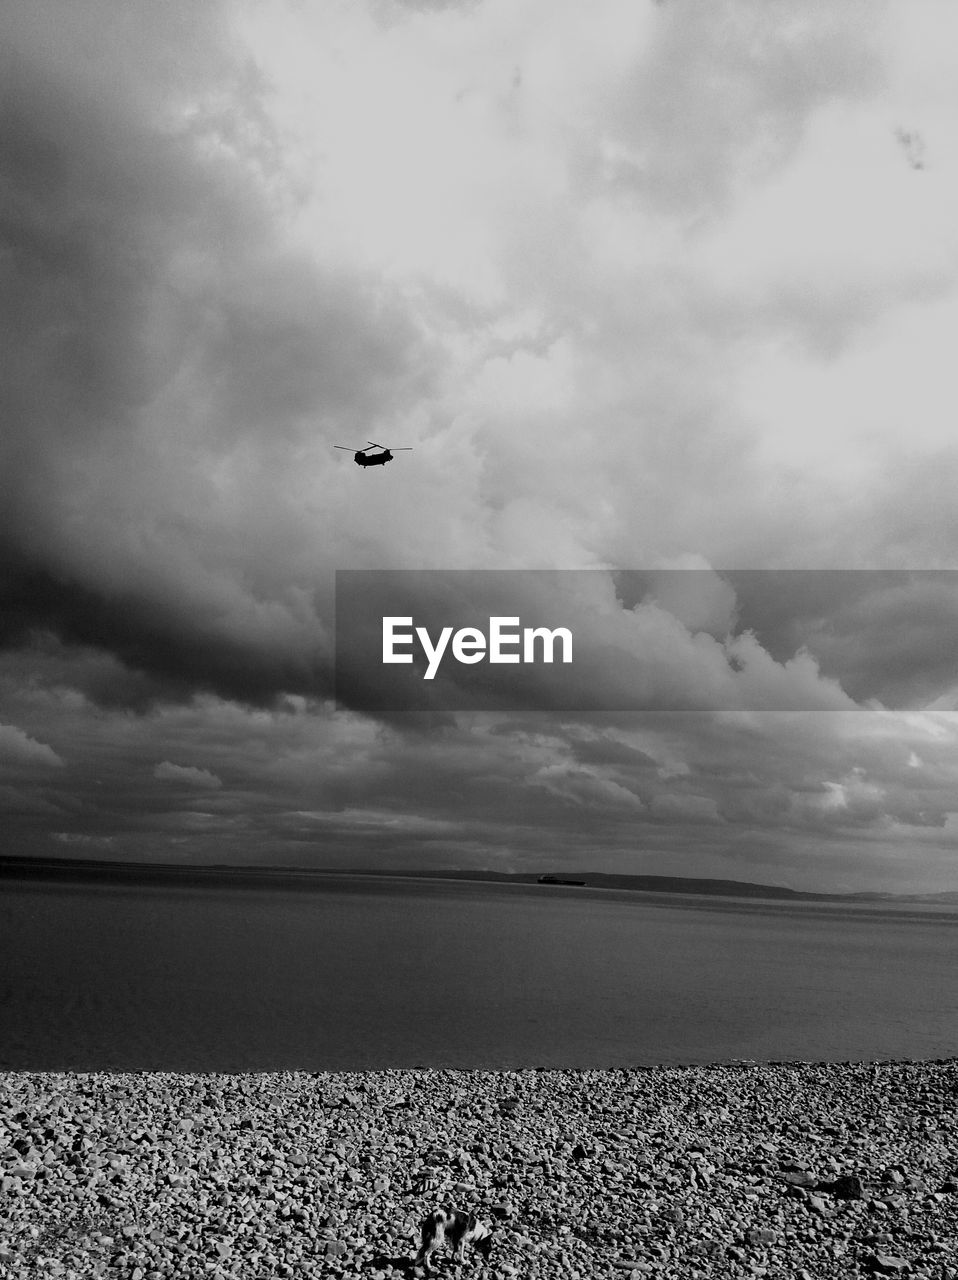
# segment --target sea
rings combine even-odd
[[[958,1057],[958,911],[896,905],[792,902],[544,885],[341,875],[298,884],[153,884],[10,880],[0,881],[0,1069],[67,1071],[126,1070],[221,1072],[305,1070],[613,1068],[740,1061],[853,1061]]]

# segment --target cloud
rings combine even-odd
[[[652,815],[657,818],[668,820],[678,819],[685,822],[714,822],[721,821],[716,800],[712,797],[690,794],[678,794],[665,792],[656,796],[651,808]]]
[[[744,266],[720,278],[712,266],[739,260],[719,239],[780,225],[766,204],[781,183],[817,191],[824,156],[869,160],[853,130],[827,127],[832,117],[870,128],[867,112],[885,84],[881,29],[864,41],[861,7],[771,25],[762,10],[734,5],[691,18],[667,7],[637,11],[609,0],[597,16],[562,7],[554,29],[534,22],[535,7],[474,6],[415,14],[360,7],[335,19],[270,4],[257,15],[222,4],[199,17],[180,5],[140,13],[150,49],[123,28],[98,50],[70,44],[100,10],[91,4],[61,28],[24,15],[9,20],[19,56],[6,87],[1,133],[9,208],[5,317],[14,374],[7,387],[6,602],[21,619],[9,644],[49,631],[74,647],[109,651],[131,674],[111,687],[134,705],[206,691],[263,703],[286,690],[318,697],[330,692],[331,569],[344,564],[617,564],[710,556],[752,527],[750,559],[780,518],[763,508],[761,481],[723,371],[740,359],[737,339],[720,331],[732,309],[768,324]],[[329,446],[399,433],[418,449],[376,476],[356,474]],[[777,295],[782,254],[776,246],[754,277]],[[704,538],[697,495],[709,486],[711,538]],[[796,312],[786,298],[774,328],[784,334]]]
[[[98,836],[80,833],[64,831],[57,831],[52,833],[52,837],[58,844],[70,847],[77,847],[94,851],[101,851],[110,849],[114,843],[113,838],[109,836]]]
[[[643,802],[633,791],[594,769],[578,767],[569,762],[543,765],[530,779],[531,785],[543,787],[557,797],[565,804],[588,805],[606,812],[611,809],[643,810]]]
[[[309,666],[323,649],[325,632],[315,601],[320,570],[311,489],[302,468],[320,450],[329,456],[329,436],[364,433],[421,387],[429,366],[413,320],[370,275],[319,262],[295,247],[274,220],[274,188],[256,170],[256,141],[241,125],[259,103],[221,49],[210,74],[188,59],[176,100],[149,100],[122,75],[106,97],[82,60],[64,75],[65,48],[19,29],[27,54],[11,70],[0,106],[0,148],[7,210],[0,324],[10,362],[3,392],[5,501],[0,536],[11,569],[4,584],[22,619],[13,640],[42,627],[71,642],[110,648],[126,665],[174,684],[192,670],[198,684],[258,698],[270,667]],[[171,7],[166,41],[183,38],[186,13]],[[233,95],[221,121],[212,108],[219,92]],[[134,57],[132,46],[122,54],[126,70]]]
[[[183,766],[167,761],[163,761],[154,768],[153,776],[159,780],[172,782],[202,789],[219,788],[223,785],[221,781],[215,774],[207,770],[193,766]]]
[[[933,568],[955,563],[954,355],[958,178],[953,15],[940,3],[826,5],[563,3],[293,5],[132,1],[122,22],[104,0],[39,0],[0,17],[0,330],[7,358],[0,398],[0,693],[6,757],[43,778],[30,805],[19,777],[3,797],[18,848],[109,839],[135,857],[236,858],[395,858],[573,865],[585,848],[608,867],[791,876],[798,884],[944,882],[953,874],[948,813],[958,812],[954,724],[922,707],[954,705],[952,588],[944,579],[864,589],[850,577],[756,585],[726,569]],[[567,713],[546,682],[524,712],[363,715],[369,669],[352,672],[346,711],[331,708],[335,569],[592,569],[597,577],[567,602],[576,627],[602,659],[579,688],[607,708],[683,706],[682,712]],[[332,448],[372,438],[415,449],[373,473]],[[183,814],[175,793],[192,782],[206,786],[202,813]],[[649,594],[621,570],[675,569]]]
[[[15,725],[0,723],[0,761],[13,766],[24,765],[39,765],[45,767],[63,767],[64,761],[49,745],[35,740]]]

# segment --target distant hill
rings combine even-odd
[[[794,890],[783,886],[735,880],[653,875],[636,875],[583,871],[568,871],[540,873],[508,873],[485,870],[431,869],[325,869],[207,864],[203,865],[109,860],[0,856],[0,878],[37,880],[70,879],[148,883],[176,882],[202,884],[228,880],[232,884],[313,884],[325,877],[350,875],[526,884],[542,883],[544,888],[578,887],[642,892],[801,901],[864,902],[911,902],[958,903],[958,890],[932,894],[843,893],[833,894]]]
[[[853,894],[829,894],[795,890],[782,886],[732,880],[652,875],[635,875],[572,870],[542,874],[463,870],[391,871],[376,870],[362,873],[373,875],[409,875],[418,878],[438,878],[477,881],[488,881],[551,885],[555,886],[574,885],[584,887],[664,893],[672,893],[799,900],[829,901],[870,900],[881,898],[887,895]]]

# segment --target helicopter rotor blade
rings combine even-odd
[[[358,450],[354,447],[348,446],[333,445],[334,448],[346,450],[352,452],[361,451],[363,450]]]
[[[405,447],[389,447],[378,444],[376,442],[368,441],[367,443],[384,450],[393,452],[400,451],[412,451],[413,447],[409,446]]]

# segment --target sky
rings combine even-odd
[[[954,335],[958,330],[958,12],[949,0],[714,0],[460,0],[212,0],[41,0],[0,7],[0,809],[6,854],[296,866],[588,870],[735,878],[827,891],[925,892],[958,889],[958,650],[958,463]],[[335,652],[335,572],[341,570],[579,570],[561,603],[611,659],[577,670],[582,704],[571,712],[543,695],[482,711],[371,709],[363,689],[374,674]],[[348,451],[371,440],[409,449],[384,468],[356,468]],[[630,587],[628,571],[672,570],[657,594]]]

